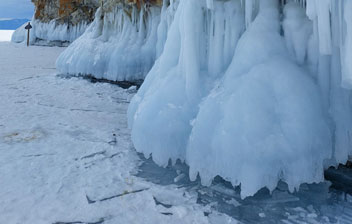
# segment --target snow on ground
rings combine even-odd
[[[11,38],[14,31],[12,30],[0,30],[0,42],[9,41],[11,41]]]
[[[210,210],[210,207],[197,204],[197,195],[173,185],[163,186],[157,185],[138,177],[134,176],[141,161],[133,149],[127,124],[126,112],[129,101],[136,89],[124,90],[115,85],[103,83],[93,83],[77,78],[64,78],[56,75],[54,64],[57,57],[64,49],[53,47],[28,47],[1,41],[0,46],[0,201],[0,223],[15,224],[40,223],[105,223],[237,223],[232,218]]]

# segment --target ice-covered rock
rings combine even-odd
[[[346,162],[352,147],[351,137],[352,129],[350,91],[341,88],[348,86],[349,64],[346,62],[352,60],[348,53],[349,43],[352,37],[349,33],[349,4],[347,0],[329,1],[279,1],[275,0],[215,1],[181,0],[167,37],[163,52],[147,76],[145,81],[129,107],[129,123],[132,130],[132,139],[137,150],[144,153],[148,157],[152,155],[154,161],[161,165],[167,165],[170,158],[173,162],[179,159],[186,162],[190,167],[190,175],[193,180],[199,175],[203,183],[208,185],[216,175],[220,175],[234,185],[241,185],[243,197],[252,195],[263,187],[273,190],[280,179],[285,181],[292,192],[302,184],[322,181],[324,166]]]
[[[51,1],[39,0],[31,0],[35,5],[35,13],[31,22],[33,28],[30,35],[30,44],[39,44],[48,45],[53,42],[64,43],[69,43],[73,41],[83,34],[89,23],[93,21],[95,12],[99,4],[99,0],[75,0],[71,1],[63,0],[55,0]],[[26,24],[15,31],[12,37],[12,41],[18,43],[25,41],[27,38],[27,33],[24,28]]]
[[[82,37],[75,41],[57,60],[57,67],[61,73],[65,74],[86,75],[91,75],[97,78],[103,78],[116,81],[129,80],[131,81],[136,80],[143,79],[154,63],[156,55],[157,34],[157,30],[160,19],[160,7],[156,6],[139,8],[135,6],[126,6],[118,4],[108,11],[104,8],[100,8],[97,13],[94,21]]]
[[[143,4],[139,4],[135,3],[125,4],[119,1],[106,1],[103,7],[98,10],[94,21],[82,37],[73,43],[59,58],[57,62],[57,67],[61,73],[79,75],[90,75],[99,78],[121,81],[127,80],[131,81],[143,79],[155,62],[157,54],[162,51],[168,28],[172,20],[173,15],[177,6],[174,2],[167,8],[165,3],[163,8],[161,8],[159,1],[147,1]]]

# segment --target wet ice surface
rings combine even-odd
[[[130,140],[130,131],[127,127],[126,111],[131,98],[135,93],[135,88],[125,89],[106,83],[92,83],[79,78],[65,79],[57,76],[54,66],[55,59],[63,48],[27,47],[8,43],[0,43],[0,213],[0,223],[12,224],[91,223],[117,224],[122,223],[235,223],[239,220],[244,223],[271,222],[301,223],[350,222],[352,196],[331,192],[326,184],[304,186],[299,194],[289,195],[284,189],[276,191],[271,197],[264,191],[255,197],[240,201],[238,192],[219,179],[210,187],[201,187],[198,182],[189,182],[187,175],[187,167],[180,165],[164,169],[157,166],[149,160],[145,161],[135,152]]]

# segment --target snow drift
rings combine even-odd
[[[299,188],[301,183],[322,182],[324,166],[345,163],[352,152],[351,132],[352,128],[350,97],[350,90],[352,73],[350,67],[350,55],[352,3],[348,0],[324,1],[233,0],[229,1],[197,0],[180,0],[174,19],[169,29],[163,51],[148,74],[140,90],[133,99],[129,108],[129,124],[132,129],[132,139],[137,150],[144,153],[146,157],[152,156],[154,161],[160,165],[164,166],[179,159],[186,162],[190,167],[190,178],[194,179],[199,175],[203,184],[209,185],[214,177],[219,175],[233,184],[241,186],[241,195],[244,197],[252,195],[264,186],[273,191],[279,180],[285,181],[291,191]]]

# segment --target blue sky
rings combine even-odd
[[[31,19],[33,15],[34,11],[34,6],[31,0],[0,0],[0,19],[3,18],[26,18]]]

